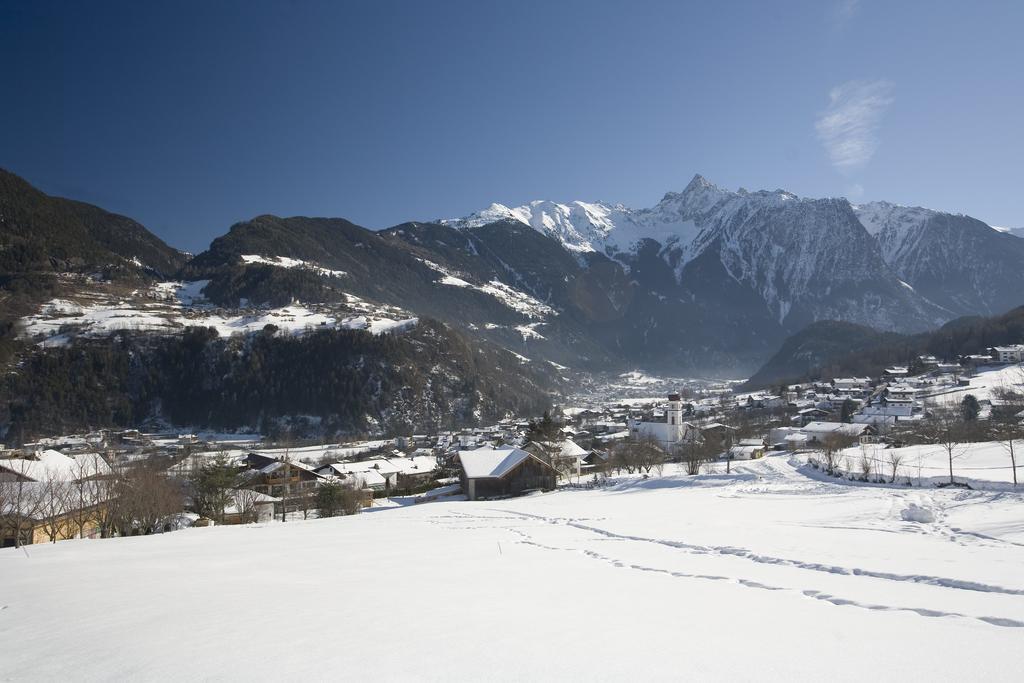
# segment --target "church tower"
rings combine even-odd
[[[676,393],[668,394],[667,427],[667,443],[674,445],[681,442],[684,434],[683,419],[683,408],[680,394]]]

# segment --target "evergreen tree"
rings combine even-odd
[[[191,481],[193,504],[197,513],[220,522],[224,521],[224,511],[230,502],[231,490],[237,487],[239,476],[239,469],[225,454],[221,453],[193,473]]]
[[[966,394],[961,403],[961,417],[966,422],[975,422],[977,419],[980,412],[980,405],[974,394]]]
[[[559,435],[560,425],[552,419],[549,411],[545,410],[542,418],[539,422],[534,420],[529,423],[529,427],[527,435],[528,440],[541,442],[548,441],[553,441],[557,439]]]

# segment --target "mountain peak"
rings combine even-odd
[[[716,186],[700,174],[699,173],[694,175],[690,182],[683,191],[683,194],[715,188]]]

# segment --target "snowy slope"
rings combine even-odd
[[[678,243],[689,244],[700,231],[680,199],[682,194],[669,193],[654,207],[647,209],[633,209],[617,204],[575,201],[567,203],[538,201],[512,208],[499,204],[493,204],[486,209],[461,219],[449,219],[441,222],[460,228],[476,227],[503,220],[513,220],[526,224],[561,243],[566,249],[576,252],[598,252],[609,255],[632,251],[640,240],[653,239],[662,244]]]
[[[1014,228],[1000,227],[992,226],[994,230],[1024,239],[1024,228]]]
[[[1020,294],[1024,289],[1024,241],[1014,238],[1009,232],[996,229],[968,216],[882,202],[874,202],[853,207],[859,220],[877,240],[886,263],[905,281],[928,299],[958,314],[1000,314],[1024,302]]]
[[[164,535],[0,550],[0,642],[4,643],[0,674],[14,680],[268,680],[335,677],[392,680],[988,680],[1018,680],[1013,658],[1024,631],[1024,539],[1020,531],[1021,494],[868,487],[813,480],[779,457],[737,466],[732,475],[655,478],[610,490],[570,491],[505,501],[430,503],[323,521],[198,529]],[[258,596],[279,596],[272,605]]]
[[[922,228],[928,220],[938,213],[921,207],[908,207],[882,201],[852,206],[854,211],[866,230],[878,240],[884,258],[890,264],[898,261],[913,250]]]
[[[120,330],[164,334],[177,333],[188,327],[213,327],[222,336],[255,333],[271,323],[284,333],[297,334],[319,329],[347,329],[366,330],[374,334],[403,331],[417,324],[418,319],[400,308],[373,304],[353,295],[346,295],[344,301],[331,305],[321,305],[294,303],[289,306],[229,309],[214,307],[202,296],[207,280],[187,282],[159,282],[144,290],[136,290],[125,296],[108,292],[101,286],[76,293],[75,300],[53,299],[43,304],[38,313],[21,319],[21,335],[45,347],[66,345],[76,336],[103,337]]]

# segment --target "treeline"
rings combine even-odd
[[[134,427],[164,421],[174,425],[213,429],[254,428],[272,436],[285,426],[295,435],[330,436],[379,431],[402,434],[493,421],[510,414],[537,414],[549,407],[548,380],[539,373],[524,367],[509,353],[493,347],[474,348],[464,338],[441,324],[423,319],[417,327],[403,334],[375,336],[363,331],[321,330],[298,336],[280,334],[271,326],[252,336],[222,338],[211,328],[190,328],[181,335],[157,338],[121,332],[101,340],[79,340],[69,347],[33,351],[0,384],[0,428],[7,443],[21,443],[40,436],[106,427]]]

